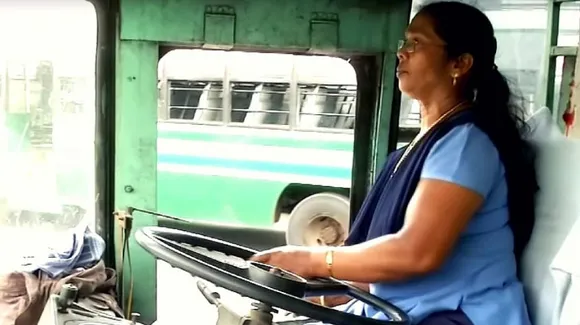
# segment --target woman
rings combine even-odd
[[[422,103],[421,133],[407,147],[391,154],[355,220],[346,246],[337,248],[281,247],[257,254],[253,260],[277,266],[307,277],[331,277],[353,282],[406,311],[414,324],[528,325],[529,321],[522,286],[517,276],[517,262],[530,236],[533,225],[534,195],[537,189],[533,163],[520,133],[524,125],[507,83],[494,63],[497,46],[492,25],[486,16],[476,8],[457,2],[439,2],[425,5],[410,23],[398,53],[399,65],[397,71],[400,90]],[[347,311],[374,318],[386,318],[381,313],[359,301],[353,301],[341,307]]]

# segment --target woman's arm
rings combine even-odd
[[[406,221],[402,229],[396,234],[384,236],[361,244],[334,248],[332,274],[330,274],[326,261],[326,251],[322,250],[311,253],[312,264],[316,276],[324,277],[331,276],[340,279],[351,281],[371,283],[375,282],[401,280],[436,270],[445,260],[464,228],[483,202],[483,197],[476,192],[455,184],[439,180],[423,179],[419,183],[407,209]]]
[[[331,271],[333,277],[346,280],[371,283],[376,282],[401,280],[434,271],[443,264],[463,231],[473,216],[483,204],[484,198],[504,176],[498,152],[487,136],[473,125],[465,125],[452,130],[433,147],[427,158],[423,167],[421,178],[406,210],[405,223],[398,233],[381,237],[358,245],[336,248],[333,254],[333,262],[332,271],[327,268],[325,251],[315,251],[310,254],[313,273],[319,276],[329,276]]]

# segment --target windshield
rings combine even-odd
[[[61,1],[48,3],[3,1],[0,6],[0,90],[0,170],[2,181],[0,185],[0,245],[11,248],[0,250],[0,269],[12,269],[22,255],[34,255],[34,251],[46,248],[47,240],[63,231],[83,223],[94,227],[95,188],[94,183],[94,116],[96,25],[95,9],[90,3],[83,1]]]

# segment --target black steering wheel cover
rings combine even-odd
[[[163,242],[160,238],[183,240],[184,236],[193,237],[208,243],[207,249],[220,251],[226,254],[246,259],[253,255],[255,251],[235,244],[208,237],[179,230],[159,227],[144,227],[136,231],[135,238],[138,244],[151,254],[175,267],[179,268],[216,285],[250,298],[320,321],[336,325],[409,325],[408,316],[399,308],[355,287],[348,285],[350,295],[366,303],[370,303],[393,318],[393,320],[379,320],[356,315],[321,306],[293,296],[286,293],[248,280],[235,274],[226,272],[201,260],[197,260]]]

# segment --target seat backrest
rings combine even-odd
[[[318,85],[313,90],[308,93],[310,94],[303,95],[304,97],[300,111],[302,113],[299,120],[299,126],[305,128],[315,128],[319,126],[322,116],[317,114],[324,113],[326,105],[326,100],[325,89]]]
[[[255,92],[253,93],[248,111],[244,120],[244,124],[253,126],[266,124],[273,125],[284,125],[288,123],[288,114],[284,114],[290,110],[288,105],[289,97],[288,93],[280,94],[273,86],[262,83],[255,88]]]
[[[580,219],[577,219],[575,223],[553,261],[551,265],[551,271],[555,283],[558,300],[554,304],[553,323],[560,324],[580,324],[580,259],[577,251],[580,246]]]
[[[223,94],[220,87],[214,83],[210,82],[204,88],[199,100],[198,109],[195,110],[195,114],[193,120],[196,122],[218,122],[222,120],[222,110],[210,110],[207,108],[222,108],[222,100]]]
[[[565,139],[561,134],[556,134],[551,126],[544,121],[534,125],[543,125],[542,130],[538,130],[531,140],[537,151],[537,172],[540,189],[536,204],[536,222],[531,240],[527,247],[521,264],[523,281],[530,314],[533,325],[549,325],[580,324],[580,300],[579,267],[575,268],[567,259],[574,259],[578,267],[578,254],[570,256],[570,245],[580,246],[580,224],[578,216],[580,216],[580,168],[576,167],[580,158],[580,140]],[[576,288],[571,285],[576,271]],[[576,308],[564,307],[574,303]],[[570,231],[576,223],[575,231]]]

